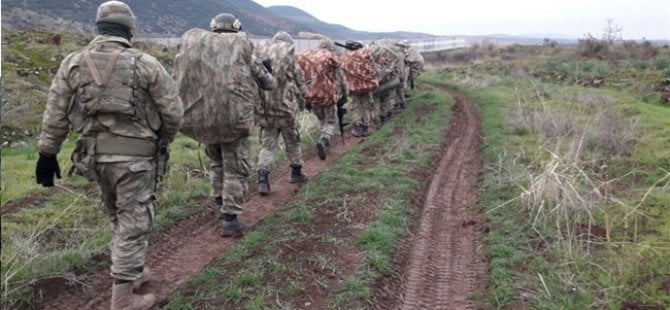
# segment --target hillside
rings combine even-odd
[[[207,29],[211,18],[219,12],[232,12],[242,21],[244,30],[252,35],[263,36],[271,36],[280,30],[296,35],[300,32],[318,32],[337,38],[373,39],[383,36],[391,38],[414,38],[428,35],[402,32],[390,33],[377,33],[358,31],[339,25],[325,23],[298,8],[282,6],[266,8],[250,0],[166,0],[158,2],[152,1],[128,0],[126,1],[138,17],[138,28],[135,36],[168,37],[179,36],[188,29],[196,27]],[[2,4],[2,29],[33,29],[92,32],[98,2],[79,0],[4,0]]]
[[[290,6],[271,6],[267,8],[269,10],[278,16],[295,21],[304,25],[309,28],[312,28],[315,32],[329,34],[332,38],[343,39],[352,38],[373,40],[382,37],[397,39],[415,38],[426,37],[430,37],[430,35],[418,33],[406,32],[370,32],[353,30],[342,25],[326,23],[318,19],[312,15],[298,8]]]
[[[271,35],[280,29],[292,33],[296,33],[300,31],[311,31],[311,29],[290,20],[277,16],[263,7],[250,0],[209,0],[187,1],[163,1],[159,2],[135,0],[126,1],[138,17],[138,28],[137,35],[146,36],[179,36],[185,31],[193,27],[208,28],[209,22],[213,16],[220,12],[229,12],[234,14],[242,20],[244,30],[255,35]],[[6,0],[2,4],[3,29],[9,28],[35,28],[80,29],[92,32],[98,2],[82,1],[50,0],[46,1],[28,0]]]

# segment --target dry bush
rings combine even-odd
[[[651,41],[644,40],[640,43],[634,40],[627,40],[623,42],[623,48],[628,54],[630,58],[646,60],[654,58],[658,55],[658,49],[652,45]]]
[[[609,45],[607,41],[598,39],[589,34],[583,39],[578,39],[578,54],[583,57],[588,58],[606,59],[608,57],[609,49]]]
[[[596,158],[609,158],[615,156],[629,156],[633,147],[637,144],[637,133],[639,132],[637,123],[625,124],[621,117],[620,113],[611,108],[603,108],[596,115],[591,127],[585,133],[585,145],[587,149],[593,152]]]

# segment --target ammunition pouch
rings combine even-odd
[[[96,139],[91,137],[82,137],[77,141],[73,152],[71,158],[73,165],[72,169],[69,171],[69,175],[75,173],[84,177],[91,181],[97,181],[98,177],[95,169],[96,153],[95,155],[96,143]]]

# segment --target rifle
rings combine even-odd
[[[162,181],[163,177],[167,175],[169,169],[168,165],[169,155],[169,140],[161,129],[157,143],[157,149],[155,158],[156,164],[156,185]]]
[[[335,42],[335,45],[342,47],[348,50],[353,50],[351,51],[357,50],[363,47],[363,45],[359,42],[348,40],[344,44],[337,42]]]
[[[341,137],[343,144],[345,143],[344,134],[344,127],[349,124],[348,123],[344,123],[344,119],[343,118],[347,111],[345,107],[344,109],[344,105],[347,101],[347,96],[343,95],[338,101],[336,104],[337,108],[337,113],[338,121]]]

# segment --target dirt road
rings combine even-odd
[[[421,198],[417,199],[415,207],[421,213],[417,217],[418,227],[411,231],[413,237],[401,243],[396,258],[396,270],[400,276],[387,279],[378,284],[377,295],[373,308],[378,309],[481,309],[482,305],[476,304],[469,299],[472,295],[483,291],[487,266],[479,249],[482,236],[483,216],[476,208],[481,169],[480,132],[480,120],[473,106],[463,94],[447,88],[439,88],[456,99],[447,137],[447,145],[443,148],[441,157],[435,161],[435,169]]]
[[[380,309],[471,309],[479,307],[468,298],[482,289],[486,274],[486,264],[477,248],[483,234],[480,230],[483,217],[476,209],[481,166],[480,143],[480,121],[472,105],[464,95],[451,89],[441,88],[455,98],[454,112],[448,134],[448,143],[436,168],[423,203],[419,226],[409,244],[409,251],[404,268],[396,297],[387,299],[376,307]]]

